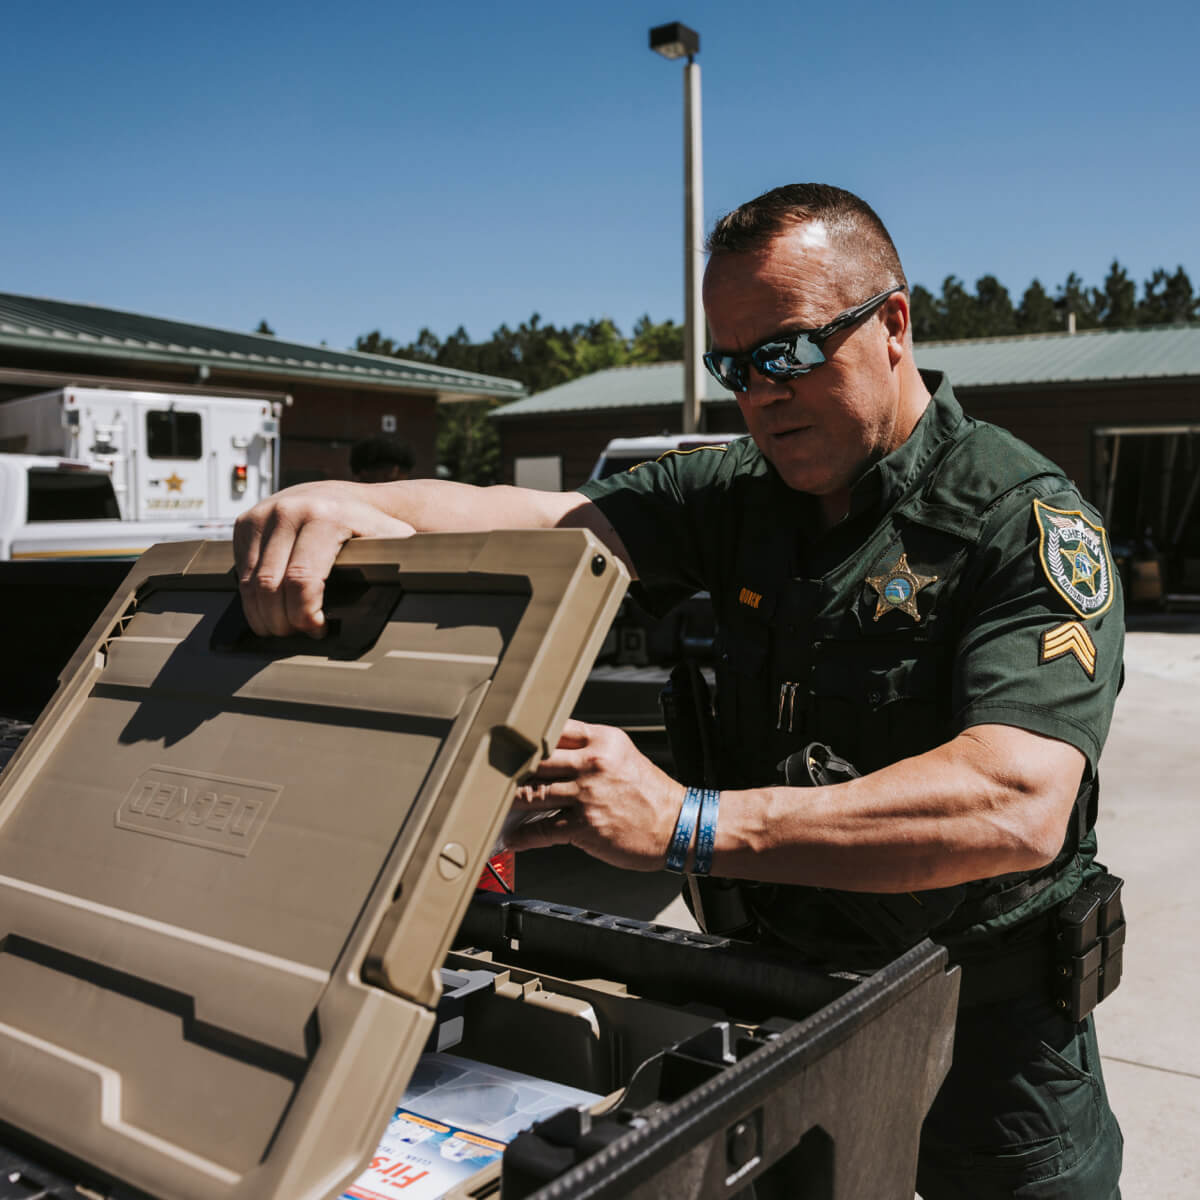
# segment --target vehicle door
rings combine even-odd
[[[168,405],[146,407],[139,410],[142,434],[140,484],[137,490],[137,516],[142,519],[182,518],[191,519],[213,516],[208,485],[206,413],[201,406],[173,402]]]

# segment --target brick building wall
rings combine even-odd
[[[681,426],[681,405],[631,409],[608,409],[497,420],[505,482],[514,482],[514,462],[519,457],[561,457],[561,476],[564,490],[576,488],[585,481],[607,443],[614,437],[639,437],[679,431]],[[711,432],[744,432],[745,427],[736,404],[718,404],[705,407],[706,429]]]
[[[1145,426],[1200,422],[1200,381],[1161,382],[1139,380],[1106,384],[1045,386],[1025,389],[963,389],[956,393],[970,415],[1006,428],[1058,464],[1089,498],[1097,497],[1103,482],[1095,478],[1094,430],[1107,426]]]
[[[281,458],[284,484],[317,478],[349,478],[348,458],[351,445],[365,437],[385,432],[385,425],[394,426],[390,433],[413,449],[415,476],[431,476],[435,473],[436,397],[432,394],[408,394],[371,389],[331,388],[299,382],[289,389],[294,401],[281,422],[282,435]]]
[[[1200,380],[1172,382],[1134,380],[1090,385],[1055,385],[1026,388],[955,389],[968,414],[1004,427],[1056,462],[1092,498],[1098,493],[1100,482],[1094,478],[1094,430],[1105,426],[1154,425],[1182,422],[1200,423]],[[506,481],[512,482],[516,457],[561,456],[563,488],[575,488],[585,479],[610,438],[653,435],[681,429],[678,405],[649,408],[592,410],[497,420]],[[706,405],[706,428],[712,432],[745,431],[736,403]]]

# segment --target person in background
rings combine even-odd
[[[351,447],[349,469],[354,480],[361,483],[374,483],[391,482],[410,479],[414,464],[413,452],[408,445],[391,436],[380,434],[360,440]]]

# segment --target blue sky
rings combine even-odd
[[[861,193],[890,225],[911,279],[937,290],[944,276],[995,273],[1017,297],[1035,274],[1051,289],[1073,269],[1097,286],[1115,255],[1139,282],[1158,266],[1184,266],[1200,289],[1200,88],[1195,81],[1200,5],[1181,2],[1008,3],[696,3],[419,3],[93,2],[6,6],[0,64],[0,291],[56,297],[250,331],[264,316],[282,337],[343,347],[373,328],[407,342],[425,325],[444,336],[461,322],[477,340],[536,311],[556,325],[609,315],[627,332],[639,314],[682,319],[682,68],[648,51],[648,27],[678,18],[701,31],[706,222],[772,185],[806,179],[836,183]]]

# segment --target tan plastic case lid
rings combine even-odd
[[[138,1188],[163,1197],[302,1200],[335,1194],[366,1163],[431,1030],[439,989],[437,971],[510,804],[514,783],[556,740],[628,583],[622,565],[589,533],[565,530],[432,535],[348,543],[330,579],[328,639],[257,640],[241,618],[228,543],[180,543],[155,547],[143,556],[73,658],[56,695],[0,780],[0,1119]]]

